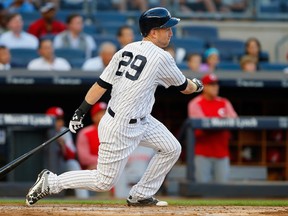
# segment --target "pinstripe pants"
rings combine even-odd
[[[117,115],[113,118],[106,112],[99,125],[99,135],[100,143],[97,170],[86,170],[66,172],[58,176],[55,174],[49,175],[48,181],[51,193],[58,193],[64,189],[74,189],[78,188],[101,192],[109,190],[113,187],[119,178],[127,162],[128,158],[138,145],[149,147],[154,149],[156,153],[151,160],[145,172],[139,182],[131,188],[130,195],[137,199],[143,199],[151,197],[158,191],[166,176],[180,156],[181,150],[181,145],[169,130],[159,121],[150,115],[143,120],[139,120],[134,124],[129,124],[129,119],[117,118]]]

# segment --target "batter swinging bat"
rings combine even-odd
[[[9,163],[0,169],[0,179],[1,179],[8,173],[19,165],[35,153],[44,147],[57,139],[61,136],[68,132],[69,130],[68,128],[66,129],[60,133],[51,138],[47,141],[43,143],[37,147],[33,149],[19,157]]]

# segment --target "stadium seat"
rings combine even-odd
[[[268,71],[283,72],[284,69],[288,67],[288,64],[280,63],[260,63],[259,65],[259,69],[264,71]]]
[[[189,68],[186,61],[179,63],[177,63],[178,68],[181,70],[189,70]]]
[[[100,26],[99,24],[100,34],[105,34],[105,35],[109,34],[112,35],[116,35],[118,30],[121,26],[126,25],[126,23],[120,22],[114,21],[116,22],[112,22],[102,23]]]
[[[99,48],[102,43],[105,42],[110,42],[114,43],[118,48],[119,44],[117,40],[116,35],[109,35],[95,34],[97,35],[93,35],[93,37],[96,43],[98,48]]]
[[[70,64],[73,69],[81,69],[83,64],[84,64],[85,60],[81,59],[73,59],[73,61],[69,61]]]
[[[60,6],[61,10],[79,10],[83,9],[84,5],[83,1],[78,2],[76,1],[72,2],[74,1],[70,1],[63,0],[59,1],[60,2]]]
[[[21,13],[22,18],[24,23],[24,25],[28,26],[33,22],[38,19],[41,18],[41,13],[38,11],[33,12]]]
[[[182,37],[196,37],[201,38],[207,41],[209,41],[213,40],[218,39],[218,28],[214,26],[183,26],[182,29]]]
[[[86,54],[85,51],[79,49],[63,48],[57,48],[59,49],[55,49],[55,54],[58,58],[59,57],[65,58],[72,66],[76,62],[82,61],[84,62],[86,58]]]
[[[244,47],[245,45],[243,41],[242,40],[232,39],[218,39],[211,41],[209,44],[210,47],[214,47],[217,48],[220,54],[221,61],[233,61],[239,58],[239,55],[243,53]]]
[[[191,38],[181,38],[173,37],[170,43],[175,47],[175,49],[181,48],[185,49],[186,53],[186,55],[192,53],[196,53],[203,54],[203,53],[205,49],[205,42],[203,39],[190,37]]]
[[[19,68],[26,68],[29,62],[34,59],[39,57],[38,53],[36,49],[20,48],[12,48],[10,49],[11,57],[11,63],[12,67]]]
[[[58,10],[56,14],[56,19],[65,23],[66,23],[66,20],[69,15],[74,14],[80,14],[83,18],[85,21],[88,17],[88,15],[84,12],[81,10]]]
[[[241,68],[239,63],[227,62],[220,62],[217,66],[217,70],[224,71],[241,71]]]
[[[259,9],[260,13],[280,13],[281,11],[281,1],[265,1],[264,3],[260,3],[260,7]]]
[[[92,25],[84,25],[83,30],[83,32],[92,36],[96,34],[100,33],[99,27],[98,29],[94,24],[90,24]]]
[[[114,11],[97,11],[93,16],[92,20],[96,25],[97,26],[103,26],[107,23],[111,23],[115,22],[125,24],[127,24],[127,18],[125,14]]]

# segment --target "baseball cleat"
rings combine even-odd
[[[50,173],[50,171],[46,169],[42,170],[37,179],[35,183],[30,189],[27,195],[26,196],[26,205],[30,206],[34,204],[45,196],[49,194],[50,189],[48,185],[48,176]]]
[[[128,206],[141,206],[139,207],[144,206],[159,206],[161,207],[168,206],[168,203],[165,201],[160,201],[157,199],[153,197],[142,200],[137,200],[132,198],[132,196],[130,196],[127,198],[127,202]]]

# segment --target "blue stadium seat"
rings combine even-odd
[[[92,25],[84,25],[83,30],[83,32],[92,36],[93,35],[100,33],[99,27],[98,29],[94,24],[90,24]]]
[[[83,2],[79,2],[75,1],[77,2],[68,1],[68,2],[65,0],[61,0],[60,2],[60,6],[61,10],[79,10],[83,9],[84,4]]]
[[[20,48],[12,48],[10,49],[11,57],[11,63],[12,67],[19,68],[26,68],[29,62],[34,59],[39,57],[38,53],[36,49]]]
[[[100,34],[105,34],[116,35],[118,30],[121,26],[126,25],[126,23],[120,22],[114,21],[116,22],[111,22],[103,23],[100,25],[99,26],[100,30]]]
[[[260,63],[259,65],[259,69],[261,70],[268,71],[283,72],[284,69],[288,67],[288,64],[280,63]]]
[[[220,62],[217,66],[217,70],[224,71],[241,71],[241,68],[239,63],[227,62]]]
[[[98,48],[100,47],[100,45],[104,42],[108,42],[106,41],[114,43],[118,48],[119,44],[117,40],[116,35],[109,35],[95,34],[97,35],[93,35],[93,37],[96,43]]]
[[[34,11],[36,12],[22,13],[21,14],[22,18],[24,22],[24,25],[28,26],[33,22],[38,19],[41,18],[41,13],[38,11]]]
[[[183,26],[182,29],[182,37],[198,37],[203,39],[207,41],[209,41],[213,40],[218,39],[218,28],[214,26]]]
[[[203,54],[203,53],[205,49],[205,42],[203,39],[190,37],[191,38],[181,38],[173,37],[171,40],[170,44],[174,46],[176,48],[174,49],[181,48],[185,49],[186,53],[186,55],[192,53],[196,53]]]
[[[65,48],[57,48],[59,49],[55,49],[55,54],[57,57],[61,57],[64,58],[72,65],[76,62],[82,61],[84,62],[86,58],[86,54],[85,51],[79,49]]]
[[[72,59],[74,60],[69,62],[72,68],[75,69],[81,69],[83,64],[84,64],[85,60],[81,59]]]
[[[112,2],[112,0],[97,0],[96,2],[95,0],[96,6],[96,10],[101,11],[109,11],[113,10],[111,11],[115,10],[112,6],[111,8]]]
[[[282,12],[281,5],[281,1],[271,1],[271,0],[268,2],[260,3],[260,7],[259,9],[260,13],[278,13]]]
[[[56,19],[65,23],[66,23],[66,20],[69,15],[74,14],[78,14],[82,16],[85,21],[88,17],[88,15],[84,12],[81,10],[58,10],[56,14]]]
[[[125,24],[127,24],[127,16],[124,14],[119,12],[113,11],[97,11],[93,16],[93,20],[96,25],[103,26],[107,23],[111,23],[115,22]]]
[[[218,39],[211,41],[209,44],[209,46],[217,48],[220,54],[221,61],[234,61],[234,60],[239,58],[239,54],[240,56],[243,52],[245,45],[245,44],[242,40],[234,39]]]
[[[181,70],[189,70],[189,68],[186,61],[179,63],[177,63],[178,68]]]

